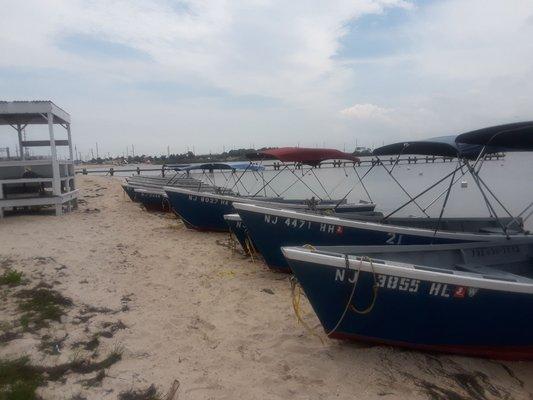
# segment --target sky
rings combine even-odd
[[[233,148],[273,146],[332,147],[351,152],[356,145],[372,147],[395,141],[453,134],[496,124],[533,119],[533,0],[367,0],[289,1],[249,0],[245,1],[107,0],[0,0],[0,100],[50,99],[71,114],[73,139],[80,153],[88,154],[98,141],[101,154],[122,154],[133,145],[137,154],[178,153],[193,149],[197,153],[219,152]],[[0,128],[0,144],[15,142],[7,128]]]

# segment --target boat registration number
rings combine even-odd
[[[421,285],[421,281],[417,279],[381,274],[376,274],[376,283],[379,288],[404,292],[414,293],[418,293]],[[473,297],[478,293],[478,288],[450,285],[437,282],[428,282],[427,293],[430,296],[448,298],[457,298],[462,299],[468,297]],[[356,283],[359,271],[355,270],[348,271],[344,268],[337,268],[335,274],[335,281],[342,282]]]
[[[376,282],[379,288],[383,288],[388,289],[414,293],[418,292],[420,284],[420,280],[381,274],[376,274]],[[335,281],[343,282],[346,280],[350,283],[355,283],[357,279],[358,271],[354,270],[346,276],[346,268],[336,268]]]
[[[286,227],[293,229],[300,230],[310,230],[313,226],[312,222],[300,219],[294,218],[285,218],[264,214],[264,220],[266,224],[277,225],[278,223],[286,225]],[[320,233],[326,233],[336,235],[342,235],[344,231],[342,226],[333,225],[322,223],[320,223],[319,228]]]
[[[265,214],[264,219],[265,223],[273,225],[277,225],[278,223],[283,224],[290,228],[297,229],[307,229],[307,230],[311,228],[311,223],[312,222],[294,218],[283,218],[276,216]]]
[[[228,205],[230,204],[228,200],[221,199],[209,197],[199,196],[193,195],[189,195],[189,200],[208,204],[215,204]]]

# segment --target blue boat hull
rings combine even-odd
[[[136,201],[140,202],[148,211],[171,212],[170,204],[167,198],[163,194],[159,193],[141,192],[138,191],[135,193],[136,197]]]
[[[269,267],[274,270],[285,272],[290,272],[289,267],[281,251],[282,246],[302,246],[307,244],[315,246],[342,245],[400,245],[435,244],[456,243],[491,240],[485,235],[469,235],[468,239],[459,237],[433,235],[431,231],[427,231],[423,234],[419,234],[420,230],[405,230],[412,233],[397,234],[392,226],[382,225],[382,230],[371,229],[370,226],[354,227],[344,223],[341,219],[332,220],[318,217],[313,218],[308,214],[302,213],[286,214],[291,216],[275,215],[275,211],[269,212],[264,208],[260,211],[250,211],[237,205],[237,211],[248,230],[250,236]]]
[[[127,194],[131,201],[137,202],[136,201],[135,188],[131,186],[126,185],[122,185],[122,187],[125,193]]]
[[[255,252],[258,250],[248,234],[248,230],[242,221],[231,219],[225,218],[226,222],[230,231],[238,241],[241,247],[246,254],[250,254],[250,251]]]
[[[234,212],[232,204],[230,201],[223,199],[209,196],[205,196],[200,193],[184,193],[173,191],[166,191],[170,205],[173,210],[184,222],[188,228],[204,231],[213,231],[228,232],[228,226],[223,216]]]
[[[237,201],[259,204],[263,201],[271,201],[275,203],[271,198],[267,200],[259,198],[241,198],[233,196],[227,196],[209,193],[196,192],[184,189],[178,189],[170,190],[165,189],[172,209],[186,224],[190,228],[202,231],[218,231],[227,232],[229,229],[223,215],[234,213],[233,203]],[[372,204],[357,204],[355,205],[342,205],[342,212],[372,211],[376,205]],[[295,200],[283,205],[290,208],[305,207],[301,200]]]
[[[354,285],[356,271],[302,261],[289,260],[290,266],[327,333],[333,338],[361,340],[425,350],[504,359],[533,359],[533,295],[525,293],[515,293],[495,290],[469,288],[421,280],[401,280],[391,275],[378,275],[379,286],[375,303],[368,313],[362,314],[356,312],[350,307],[342,319]],[[372,305],[374,279],[371,272],[360,272],[351,305],[360,311]]]

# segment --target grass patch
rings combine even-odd
[[[39,350],[47,354],[51,355],[55,355],[60,354],[60,351],[63,347],[64,343],[68,336],[66,333],[62,338],[55,338],[49,335],[45,335],[41,337],[41,341],[38,347]]]
[[[48,321],[60,321],[61,316],[65,314],[65,308],[73,305],[72,301],[54,290],[43,287],[37,287],[32,289],[24,290],[19,291],[16,296],[22,300],[19,303],[19,309],[25,313],[20,317],[20,323],[25,331],[30,330],[37,330],[48,325]]]
[[[130,390],[121,392],[118,396],[118,400],[174,400],[177,394],[180,384],[179,380],[174,380],[172,385],[168,392],[164,395],[159,392],[153,384],[146,389]]]
[[[117,331],[126,329],[128,327],[120,320],[116,321],[118,322],[104,322],[101,326],[105,329],[98,334],[102,337],[108,338],[112,338]]]
[[[39,366],[31,364],[27,356],[11,360],[0,360],[0,400],[36,400],[40,399],[35,392],[38,387],[44,384],[48,381],[56,381],[62,378],[66,374],[70,372],[85,374],[97,372],[96,376],[92,379],[86,380],[97,382],[103,380],[106,376],[104,370],[110,367],[121,359],[122,353],[121,349],[116,349],[109,354],[106,358],[99,362],[92,362],[87,360],[79,359],[66,363],[53,366]]]
[[[4,361],[0,361],[0,400],[35,400],[39,398],[34,391],[43,383],[43,373],[35,369],[30,363],[28,357],[22,357],[14,360]]]
[[[97,349],[100,343],[99,338],[100,337],[99,333],[94,333],[89,341],[79,341],[72,344],[72,348],[78,348],[82,347],[84,349],[88,351],[92,351]]]
[[[16,270],[14,269],[9,268],[1,275],[0,276],[0,285],[5,285],[13,287],[14,286],[18,286],[22,284],[23,284],[23,279],[24,273]]]
[[[141,389],[137,390],[129,389],[131,390],[121,392],[118,397],[118,400],[162,400],[162,398],[153,384],[146,389]]]
[[[105,370],[100,370],[96,375],[95,377],[84,380],[81,381],[82,386],[86,388],[101,386],[103,380],[106,376]]]
[[[6,332],[0,333],[0,344],[4,344],[16,339],[18,339],[22,337],[22,334],[18,332],[8,331],[4,331]]]

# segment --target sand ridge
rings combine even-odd
[[[272,272],[259,262],[255,263],[221,245],[227,239],[225,234],[188,231],[179,221],[167,214],[149,213],[123,195],[118,178],[85,176],[78,179],[83,201],[78,210],[60,217],[34,215],[9,217],[0,222],[0,257],[12,259],[14,268],[37,280],[56,282],[54,288],[73,300],[75,306],[60,323],[53,323],[51,330],[59,337],[68,333],[64,351],[53,356],[38,350],[39,334],[27,334],[0,347],[0,358],[27,354],[37,363],[53,364],[68,359],[68,346],[109,323],[122,322],[126,328],[116,330],[111,338],[99,338],[101,355],[119,344],[123,350],[122,360],[110,367],[100,387],[84,388],[75,374],[69,375],[65,383],[54,383],[38,390],[44,399],[68,399],[78,392],[89,399],[115,399],[121,390],[147,387],[153,383],[164,391],[177,379],[180,383],[177,399],[343,399],[460,398],[493,399],[500,398],[533,399],[533,363],[512,363],[425,353],[325,339],[325,346],[296,322],[291,305],[289,276]],[[85,322],[77,324],[83,306],[110,312],[97,312]],[[304,316],[312,327],[319,322],[304,301]]]

